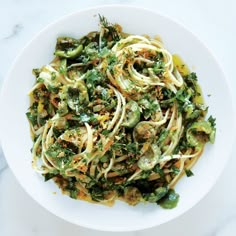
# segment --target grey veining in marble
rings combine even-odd
[[[3,153],[2,150],[1,145],[0,148],[0,174],[7,168],[7,164]]]
[[[3,38],[5,40],[11,39],[12,38],[18,36],[18,34],[22,31],[23,27],[23,25],[19,23],[15,24],[12,28],[12,32],[8,35]]]

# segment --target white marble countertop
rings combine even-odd
[[[230,81],[234,91],[236,88],[235,71],[236,39],[236,15],[235,11],[236,7],[236,1],[232,0],[171,0],[167,1],[163,0],[147,0],[143,1],[135,0],[122,1],[114,0],[96,0],[92,1],[72,0],[68,1],[64,0],[9,0],[0,2],[1,29],[0,34],[1,67],[0,74],[0,86],[15,57],[26,43],[41,29],[49,23],[54,20],[65,14],[88,7],[103,4],[121,3],[149,8],[159,11],[176,19],[194,32],[214,53],[223,67]],[[49,213],[30,198],[19,185],[4,160],[4,157],[0,149],[0,236],[13,236],[17,235],[32,236],[52,236],[79,235],[83,236],[94,235],[153,235],[189,235],[193,236],[212,235],[236,235],[236,183],[235,185],[236,173],[235,169],[236,163],[236,159],[233,154],[223,174],[215,186],[205,198],[191,210],[180,217],[166,224],[148,230],[130,233],[117,233],[99,232],[82,228],[68,223]],[[236,92],[234,95],[234,104],[236,101]]]

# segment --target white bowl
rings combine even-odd
[[[1,97],[1,113],[0,120],[1,140],[4,153],[10,167],[21,185],[32,198],[49,211],[62,218],[72,223],[89,228],[111,231],[127,231],[144,229],[167,222],[186,212],[204,197],[209,191],[222,171],[230,155],[233,142],[233,131],[234,117],[231,97],[228,84],[220,68],[215,59],[206,47],[190,32],[182,26],[171,19],[149,10],[126,6],[115,6],[111,5],[89,9],[68,15],[46,27],[28,44],[17,58],[3,86]],[[205,102],[209,107],[209,111],[217,120],[217,133],[214,145],[207,145],[202,156],[193,169],[195,176],[190,178],[183,177],[177,185],[176,190],[180,195],[179,205],[173,210],[164,210],[154,204],[142,204],[132,207],[122,202],[118,202],[112,207],[108,207],[75,200],[61,194],[57,187],[52,181],[44,182],[42,177],[33,171],[31,164],[31,152],[32,142],[30,138],[29,125],[25,115],[29,104],[27,93],[34,83],[34,78],[31,72],[33,68],[39,67],[49,62],[53,57],[54,48],[57,36],[68,35],[76,38],[98,29],[98,13],[107,17],[110,22],[116,22],[122,25],[124,31],[134,34],[147,34],[151,36],[160,35],[166,47],[173,53],[179,54],[190,67],[194,67],[199,79],[205,98]]]

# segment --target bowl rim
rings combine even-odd
[[[135,11],[135,9],[144,11],[149,12],[152,14],[157,15],[177,25],[190,34],[196,39],[199,43],[211,56],[218,68],[221,72],[228,90],[229,91],[228,95],[233,118],[236,118],[236,109],[233,100],[232,92],[231,83],[225,73],[221,65],[212,51],[205,43],[201,41],[197,35],[196,35],[183,24],[174,18],[157,10],[139,6],[135,6],[127,4],[105,4],[86,8],[69,13],[57,18],[37,32],[33,36],[18,53],[8,70],[5,77],[2,82],[0,90],[0,109],[3,105],[3,95],[6,90],[7,85],[15,66],[24,52],[37,37],[45,32],[49,28],[58,23],[58,22],[62,22],[66,19],[79,14],[86,12],[107,8],[129,8]],[[223,172],[227,164],[232,156],[233,147],[236,137],[236,133],[232,134],[232,143],[229,151],[229,155],[225,159],[223,164],[217,174],[215,178],[211,183],[206,191],[201,193],[197,199],[192,206],[184,207],[166,221],[161,222],[157,225],[153,224],[138,225],[135,227],[128,228],[126,227],[115,227],[109,228],[109,226],[106,228],[98,225],[92,226],[88,223],[77,223],[71,220],[48,209],[46,205],[38,200],[35,196],[31,195],[30,191],[24,187],[24,183],[20,181],[17,177],[17,175],[12,167],[11,162],[5,154],[5,146],[3,142],[1,142],[4,138],[1,131],[0,134],[0,143],[5,158],[10,169],[18,182],[24,190],[37,204],[41,206],[49,212],[58,217],[70,223],[87,228],[101,231],[118,232],[123,232],[143,230],[164,224],[169,222],[183,215],[191,209],[199,204],[207,195],[211,191],[213,187],[219,179]],[[235,130],[236,125],[232,123],[232,130]],[[3,122],[0,122],[0,130],[3,125]]]

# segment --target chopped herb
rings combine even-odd
[[[66,143],[62,144],[64,143],[58,144],[60,143],[55,143],[51,145],[46,152],[46,154],[52,158],[54,162],[58,165],[58,167],[62,170],[67,166],[70,164],[72,156],[76,154],[75,153],[69,146],[66,147]],[[64,145],[65,147],[63,147]]]
[[[104,163],[109,161],[109,159],[110,159],[108,155],[107,154],[105,155],[100,158],[100,162]]]
[[[87,122],[96,122],[97,120],[95,116],[93,115],[95,114],[89,114],[83,113],[78,117],[80,117],[80,121],[84,123]]]
[[[49,84],[47,88],[49,92],[55,93],[55,94],[59,92],[59,88]]]
[[[127,148],[128,153],[137,154],[139,153],[139,147],[137,142],[133,142],[135,143],[128,143],[126,146],[126,150]]]
[[[192,72],[183,78],[185,78],[185,80],[190,81],[197,81],[197,76],[195,72]]]
[[[108,130],[103,130],[101,133],[106,136],[107,135],[112,131]]]
[[[51,79],[54,80],[56,79],[56,74],[57,73],[53,72],[51,74]]]
[[[121,36],[120,37],[120,32],[119,32],[117,27],[115,26],[117,25],[114,25],[108,22],[106,18],[103,16],[99,15],[100,22],[101,26],[105,28],[106,30],[107,28],[107,37],[108,39],[110,35],[111,37],[114,41],[116,41],[120,40]]]
[[[71,190],[69,191],[70,193],[70,197],[74,199],[77,199],[78,197],[78,191],[76,188],[75,190]]]
[[[150,170],[146,170],[148,171],[142,171],[141,178],[143,179],[147,179],[150,175],[152,171]]]
[[[156,74],[160,74],[164,72],[165,71],[164,66],[165,66],[164,62],[160,60],[161,61],[158,61],[154,64],[153,69],[154,73]]]
[[[99,201],[104,199],[104,190],[96,184],[92,186],[89,190],[90,193],[93,200],[95,201]]]
[[[180,169],[175,166],[173,166],[172,169],[173,173],[177,175],[178,173],[179,175]]]
[[[208,119],[208,123],[209,121],[211,125],[213,128],[216,126],[216,118],[213,118],[211,115]]]
[[[153,169],[154,172],[159,174],[163,179],[165,175],[163,170],[160,168],[159,164],[157,164]]]
[[[39,77],[37,78],[37,82],[42,83],[44,82],[44,79]]]
[[[41,71],[41,69],[36,68],[32,70],[32,71],[36,78],[38,78]]]
[[[32,114],[34,113],[27,112],[26,115],[29,120],[33,126],[37,125],[37,114]]]
[[[44,180],[45,182],[55,177],[57,174],[51,173],[47,173],[45,174],[44,175]]]
[[[157,142],[157,144],[160,146],[158,147],[162,147],[163,143],[169,134],[169,130],[165,129],[163,129],[159,135]]]
[[[187,177],[189,177],[194,176],[193,172],[189,169],[185,169],[185,173]]]

